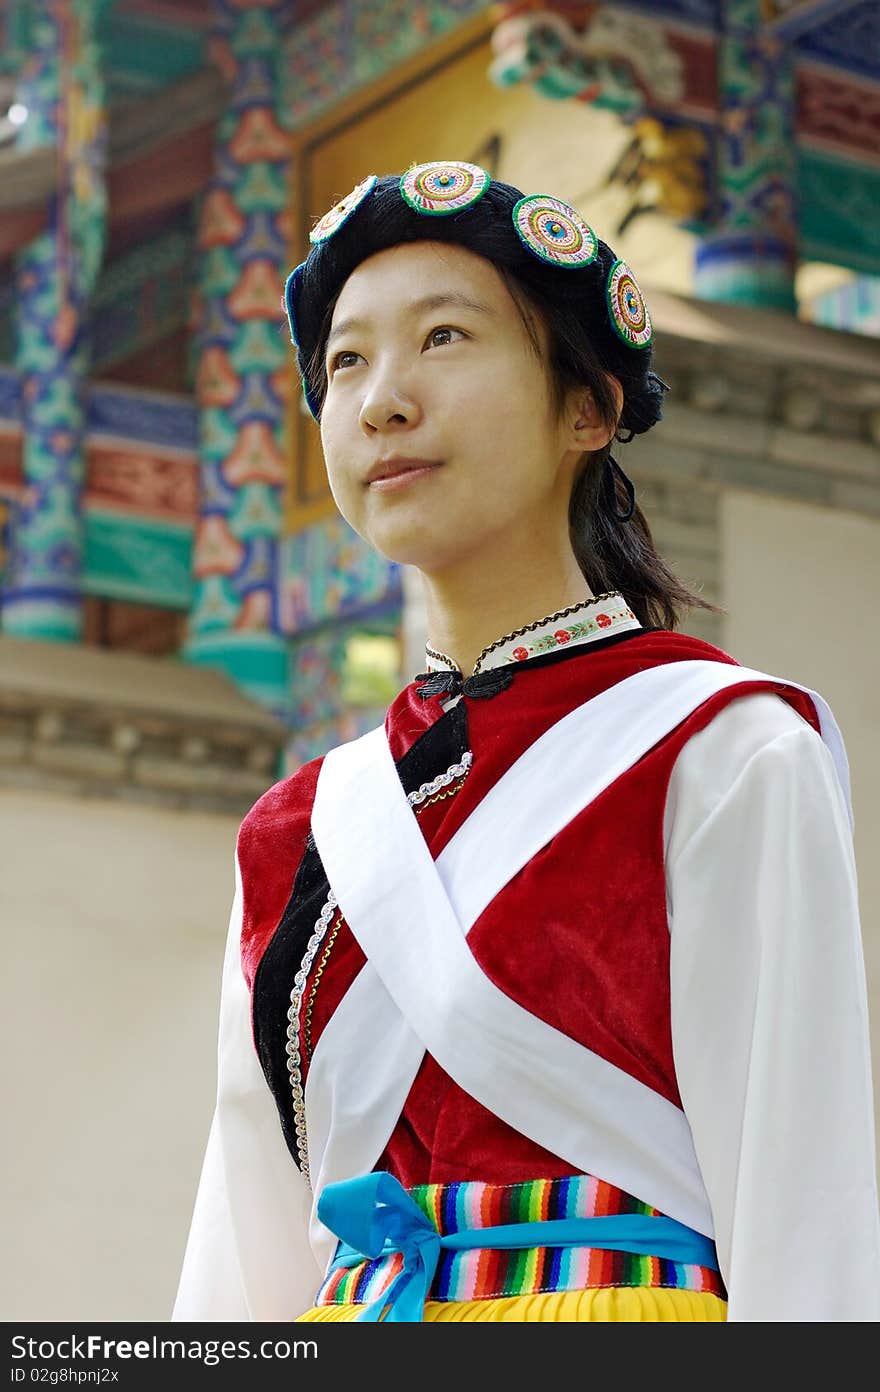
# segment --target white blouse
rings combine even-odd
[[[779,697],[753,693],[733,700],[684,745],[671,775],[664,822],[671,951],[672,1035],[678,1082],[712,1212],[730,1321],[859,1321],[880,1319],[880,1251],[866,998],[852,844],[847,809],[831,756],[817,733]],[[249,996],[240,965],[241,889],[238,869],[222,985],[217,1102],[172,1320],[289,1320],[310,1306],[323,1275],[308,1242],[311,1192],[292,1161],[252,1041]]]
[[[665,820],[668,911],[671,931],[671,996],[673,1047],[678,1085],[712,1208],[720,1267],[729,1293],[728,1321],[863,1321],[880,1319],[880,1247],[867,1000],[852,840],[846,805],[828,748],[809,726],[777,695],[754,693],[730,703],[683,746],[670,781]]]

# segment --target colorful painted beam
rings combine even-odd
[[[833,19],[839,23],[848,12],[861,5],[862,0],[763,0],[762,9],[763,26],[766,31],[787,42],[798,39]]]
[[[657,144],[656,126],[666,140],[675,196],[660,210],[706,239],[696,265],[698,289],[707,298],[721,294],[793,308],[793,256],[826,260],[864,272],[880,274],[880,230],[873,212],[880,190],[880,9],[868,4],[778,6],[803,21],[792,42],[779,36],[787,29],[768,22],[765,0],[725,0],[721,7],[700,1],[604,6],[523,0],[504,7],[493,37],[493,77],[504,86],[525,81],[547,96],[588,102],[614,110],[633,128],[635,146],[647,121],[653,145]],[[696,162],[705,194],[702,208],[690,197],[679,210],[677,167],[683,163],[690,187],[689,161],[676,145],[688,127],[705,142],[709,156]],[[643,161],[648,179],[657,187],[655,163]]]
[[[637,113],[647,109],[662,116],[690,119],[714,129],[719,110],[717,5],[677,5],[667,0],[652,5],[598,5],[549,3],[504,5],[493,39],[497,65],[493,74],[505,85],[521,82],[544,83],[545,94],[562,96]],[[832,25],[815,28],[795,47],[796,135],[800,151],[815,147],[880,169],[880,7],[863,3],[844,6]],[[613,61],[623,65],[611,98],[596,80],[600,64]],[[631,73],[629,107],[622,97],[623,71]]]
[[[93,386],[90,392],[85,444],[85,479],[82,492],[83,554],[82,592],[188,610],[192,596],[191,557],[198,496],[197,419],[194,403],[188,399],[118,387]],[[14,371],[0,368],[0,499],[8,506],[11,535],[26,491],[22,460],[22,407],[20,379]]]
[[[213,171],[215,126],[226,99],[224,80],[211,66],[164,89],[162,93],[109,111],[106,179],[109,226],[118,225],[134,217],[188,202],[205,189]],[[0,256],[12,254],[45,229],[57,175],[57,154],[48,136],[40,143],[0,150]]]

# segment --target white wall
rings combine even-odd
[[[185,813],[22,791],[0,791],[0,911],[5,953],[2,1013],[6,1142],[0,1167],[5,1257],[1,1306],[6,1320],[168,1320],[213,1106],[217,1017],[222,956],[233,892],[233,855],[238,819],[223,815]]]
[[[793,678],[825,696],[842,730],[850,764],[855,821],[855,843],[872,1028],[875,1094],[880,1112],[880,856],[880,663],[880,519],[747,492],[726,491],[721,498],[721,553],[723,602],[730,612],[723,625],[722,645],[739,661],[776,676]]]

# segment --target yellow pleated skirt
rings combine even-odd
[[[554,1292],[467,1301],[427,1301],[424,1308],[424,1322],[726,1322],[727,1302],[712,1293],[651,1287],[608,1287],[574,1291]],[[357,1304],[332,1304],[314,1307],[300,1316],[296,1322],[353,1322],[364,1307]]]

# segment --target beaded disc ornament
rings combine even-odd
[[[513,225],[520,239],[533,254],[552,264],[568,268],[581,268],[595,261],[598,249],[598,240],[595,234],[570,205],[545,195],[533,195],[519,199],[512,211]]]
[[[329,239],[357,209],[374,190],[378,182],[377,175],[371,174],[361,182],[344,198],[325,213],[311,231],[308,237],[311,243],[317,245]]]
[[[489,174],[480,167],[465,162],[447,161],[429,163],[413,166],[400,178],[400,193],[406,203],[417,212],[433,216],[442,216],[456,213],[476,203],[483,196],[491,181]]]
[[[653,332],[650,316],[642,294],[628,266],[620,259],[611,266],[607,284],[607,301],[612,324],[619,337],[632,348],[645,348],[650,344]]]

